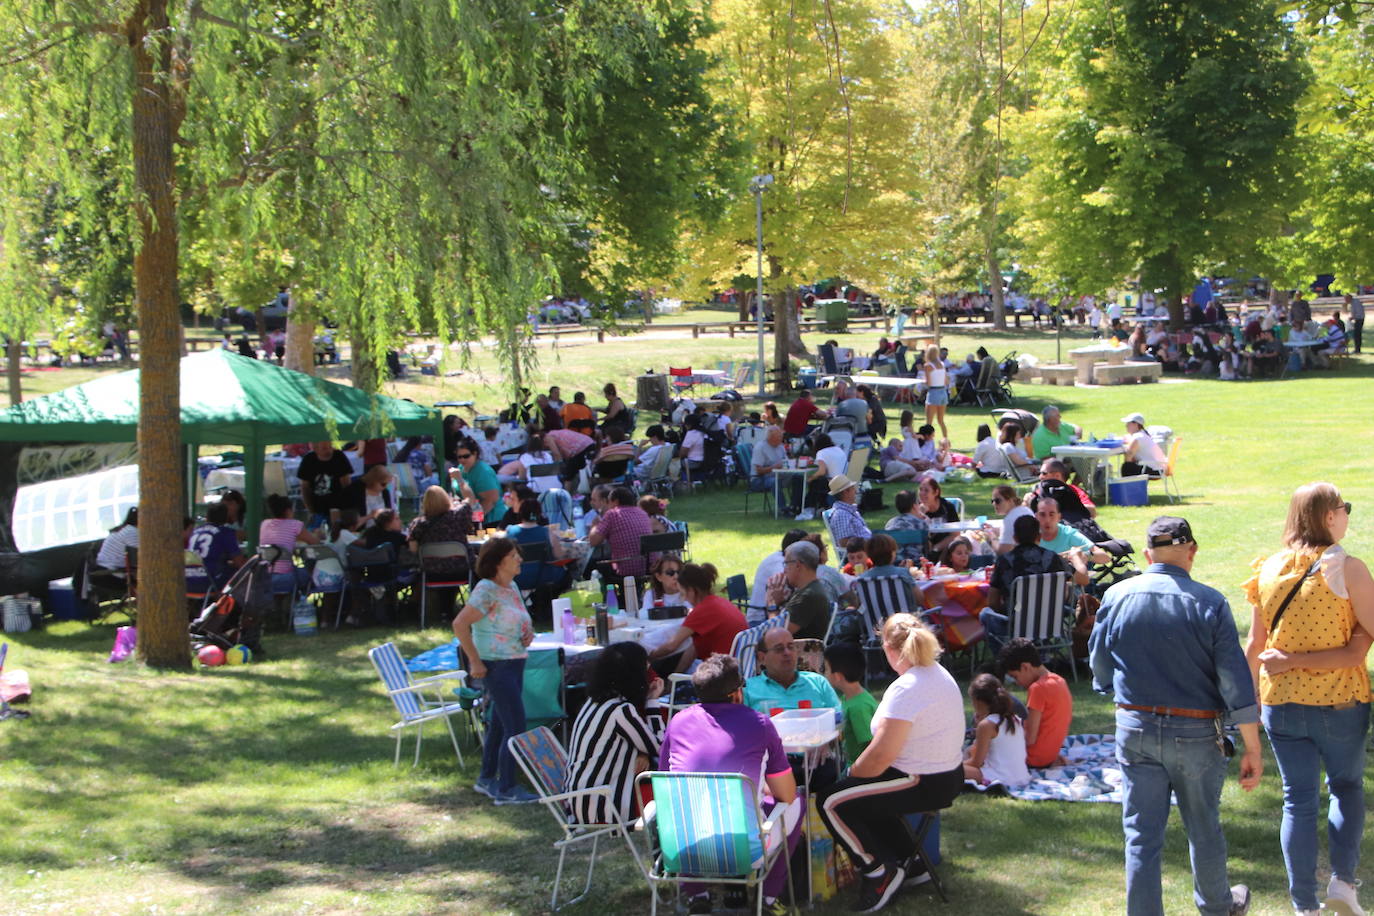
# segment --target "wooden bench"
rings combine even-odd
[[[1155,362],[1127,362],[1121,365],[1096,365],[1093,369],[1094,382],[1099,385],[1111,385],[1127,383],[1146,383],[1158,381],[1162,374],[1162,364]]]
[[[1047,385],[1059,385],[1074,386],[1076,382],[1077,368],[1073,365],[1059,364],[1039,365],[1039,376],[1042,382]]]

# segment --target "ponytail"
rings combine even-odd
[[[984,673],[977,676],[969,686],[969,699],[985,704],[990,712],[1000,715],[1008,734],[1014,734],[1016,729],[1016,718],[1011,697],[1001,682],[993,675]]]
[[[884,645],[897,651],[900,657],[913,667],[928,667],[937,663],[941,652],[937,637],[921,619],[911,613],[899,613],[893,615],[884,623],[882,632]]]

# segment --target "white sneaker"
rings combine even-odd
[[[808,521],[814,519],[815,515],[814,509],[806,508],[797,514],[795,520],[800,521]]]
[[[1358,903],[1358,889],[1361,884],[1358,880],[1352,885],[1332,875],[1327,888],[1327,898],[1324,905],[1324,909],[1347,916],[1365,916],[1365,912]]]

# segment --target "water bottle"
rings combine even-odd
[[[563,611],[562,616],[563,642],[570,645],[576,642],[577,626],[575,616],[570,608]]]
[[[613,585],[608,585],[605,590],[605,605],[607,613],[614,614],[619,612],[618,596]]]
[[[584,513],[580,501],[574,503],[573,514],[573,526],[577,539],[584,539],[587,533],[584,518]]]

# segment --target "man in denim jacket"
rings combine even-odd
[[[1144,574],[1114,585],[1105,595],[1089,643],[1095,690],[1112,693],[1117,706],[1116,754],[1122,767],[1127,905],[1128,916],[1162,916],[1161,856],[1172,791],[1176,796],[1189,841],[1194,873],[1194,898],[1201,914],[1245,914],[1250,891],[1243,885],[1228,887],[1226,849],[1219,818],[1220,796],[1232,747],[1222,728],[1226,718],[1238,726],[1245,745],[1238,772],[1242,789],[1253,790],[1262,773],[1256,694],[1229,605],[1218,591],[1194,581],[1189,575],[1198,547],[1187,520],[1163,515],[1148,526],[1146,556],[1151,564]]]

